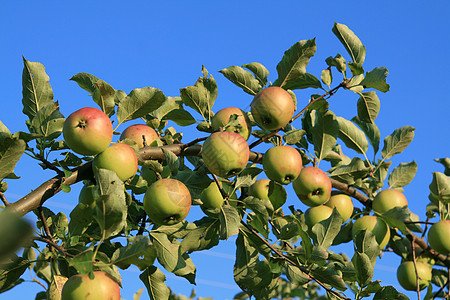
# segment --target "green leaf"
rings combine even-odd
[[[361,121],[369,123],[374,123],[375,120],[380,110],[380,101],[375,91],[371,91],[369,92],[361,93],[359,98],[357,102],[357,106],[358,116]]]
[[[407,163],[401,163],[400,165],[393,169],[389,176],[388,180],[388,184],[390,188],[400,188],[405,186],[409,184],[415,176],[417,169],[417,163],[414,161]]]
[[[347,66],[345,58],[340,54],[338,53],[334,58],[330,56],[325,61],[328,65],[330,67],[334,66],[340,72],[344,74],[345,74],[346,68]]]
[[[383,67],[376,67],[374,70],[367,72],[364,78],[359,84],[361,85],[365,88],[374,88],[382,92],[386,92],[389,91],[390,87],[386,82],[386,78],[389,72],[388,72],[387,68]]]
[[[292,90],[296,89],[317,88],[322,88],[321,82],[314,75],[307,73],[299,75],[296,79],[291,80],[287,82],[286,83],[283,88]]]
[[[57,138],[61,134],[65,120],[63,115],[59,112],[59,106],[58,102],[51,102],[45,106],[40,109],[32,120],[31,125],[34,130],[34,132],[42,136],[46,140],[51,140]]]
[[[17,257],[15,254],[14,256],[5,261],[0,264],[0,294],[10,289],[24,281],[20,277],[26,270],[30,264],[30,261]]]
[[[199,199],[202,191],[210,184],[211,180],[206,174],[198,174],[197,172],[188,169],[180,171],[175,175],[171,177],[177,179],[184,183],[189,190],[191,194],[194,199]]]
[[[408,207],[404,206],[406,207],[395,207],[386,212],[383,213],[381,217],[390,227],[399,229],[403,234],[407,235],[408,233],[407,226],[406,228],[405,222],[412,221],[414,217]]]
[[[332,73],[330,68],[326,69],[324,69],[321,73],[321,78],[322,82],[330,88],[330,86],[332,82]]]
[[[416,129],[411,126],[405,126],[395,130],[392,134],[386,137],[384,141],[384,146],[382,150],[381,154],[384,159],[388,159],[397,154],[403,152],[412,141],[414,137],[414,130]]]
[[[317,245],[327,250],[332,244],[334,239],[340,231],[342,223],[342,218],[337,210],[333,209],[332,215],[328,218],[316,224],[312,227],[312,231],[316,240],[317,240]]]
[[[15,167],[25,150],[26,144],[24,140],[15,138],[11,138],[7,137],[9,138],[4,138],[3,143],[0,144],[0,180],[2,180],[8,176],[9,174],[13,173]]]
[[[239,87],[243,89],[243,91],[251,95],[255,95],[261,88],[259,81],[253,77],[253,76],[249,71],[245,70],[241,67],[237,66],[231,66],[218,72],[222,73],[227,79],[228,79],[232,82]]]
[[[331,174],[330,174],[332,178],[337,180],[351,185],[355,183],[355,180],[364,177],[370,170],[370,168],[366,166],[365,162],[358,157],[354,157],[348,165],[342,165],[332,169]]]
[[[261,86],[262,87],[266,86],[268,80],[267,80],[269,73],[269,72],[266,67],[262,65],[263,64],[256,62],[252,62],[254,63],[246,64],[245,64],[241,66],[248,69],[252,72],[253,72],[255,77],[259,82]]]
[[[170,289],[165,285],[166,278],[164,274],[158,268],[154,266],[150,266],[150,267],[146,269],[143,273],[139,275],[139,277],[146,287],[149,296],[151,300],[168,300],[170,295]]]
[[[53,102],[53,92],[49,80],[49,76],[45,72],[45,67],[40,63],[27,61],[23,56],[24,67],[22,77],[22,92],[23,96],[22,100],[23,108],[23,113],[28,116],[31,121],[39,110],[45,106]]]
[[[392,286],[385,286],[387,287],[383,287],[383,289],[375,294],[373,300],[393,300],[391,299],[400,300],[409,300],[409,298],[405,295],[399,292]]]
[[[353,239],[356,250],[356,252],[363,253],[365,253],[369,258],[372,263],[373,267],[375,264],[376,258],[377,258],[381,251],[378,243],[374,234],[369,230],[362,230],[355,236],[353,236]]]
[[[349,29],[346,25],[337,23],[335,23],[332,30],[333,32],[344,46],[350,56],[355,63],[363,64],[365,59],[366,49],[360,40],[354,33],[353,31]]]
[[[156,88],[150,87],[144,87],[144,88],[132,90],[118,105],[117,117],[119,124],[123,123],[127,121],[143,117],[147,114],[150,113],[158,108],[165,102],[166,98],[162,91]]]
[[[164,119],[167,119],[175,122],[177,125],[182,126],[188,126],[197,123],[197,122],[191,114],[187,111],[183,109],[174,109],[165,115]]]
[[[79,273],[85,275],[90,273],[94,271],[93,261],[94,253],[92,250],[88,250],[78,254],[74,257],[72,258],[68,258],[69,264],[71,266],[75,268],[78,272]]]
[[[290,281],[295,283],[299,285],[303,285],[307,283],[311,280],[309,276],[305,273],[300,270],[300,269],[289,264],[287,264],[286,268],[287,270],[286,275],[289,280]]]
[[[374,268],[374,267],[368,255],[364,253],[357,252],[356,251],[352,260],[353,263],[355,267],[356,274],[357,280],[360,286],[362,287],[366,287],[370,282],[373,276]]]
[[[209,249],[215,246],[219,243],[219,236],[220,222],[216,219],[208,218],[200,223],[198,227],[190,231],[183,239],[180,246],[180,252],[184,253],[185,252],[189,253],[195,251],[199,251]]]
[[[314,149],[316,154],[319,159],[323,159],[329,153],[336,143],[339,130],[339,124],[336,119],[336,116],[330,111],[323,113],[316,111],[314,114],[315,120],[313,126],[310,130],[312,137],[312,141],[314,145]]]
[[[11,138],[12,136],[12,135],[8,128],[0,121],[0,144],[3,144],[4,139],[7,138]]]
[[[221,226],[220,227],[220,239],[228,239],[230,236],[238,234],[239,232],[240,223],[241,219],[237,210],[233,206],[224,204],[221,208],[219,218]]]
[[[31,244],[33,232],[33,229],[29,223],[17,213],[7,210],[0,210],[0,264],[1,264],[8,260],[12,255],[22,247],[28,246]]]
[[[337,289],[341,291],[345,291],[347,288],[345,283],[342,277],[336,271],[334,267],[334,266],[330,267],[322,267],[315,269],[311,270],[311,275],[323,283],[328,284]]]
[[[165,160],[171,171],[171,174],[176,174],[178,171],[179,166],[180,168],[180,160],[179,160],[177,155],[175,155],[172,151],[162,148],[162,150],[165,156]]]
[[[111,258],[111,263],[115,264],[126,261],[128,259],[139,256],[149,247],[152,245],[148,237],[144,236],[131,236],[127,238],[127,245],[124,247],[118,248],[114,253]]]
[[[364,69],[362,65],[363,64],[357,63],[352,62],[348,64],[349,67],[353,76],[357,76],[362,74],[364,73]]]
[[[366,138],[364,133],[353,123],[341,117],[336,117],[337,121],[339,125],[339,132],[338,137],[344,142],[347,147],[352,149],[361,154],[366,153],[368,146],[368,142]]]
[[[374,123],[368,123],[361,121],[357,116],[351,119],[351,121],[358,125],[360,128],[364,133],[368,139],[374,150],[374,156],[375,156],[379,149],[380,140],[381,136],[380,132],[376,124]]]
[[[444,174],[440,172],[434,172],[433,174],[433,178],[432,182],[429,186],[430,192],[430,196],[445,204],[446,204],[450,203],[450,177],[449,177]]]

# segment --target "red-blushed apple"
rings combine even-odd
[[[202,150],[202,157],[206,166],[210,172],[220,177],[227,178],[239,174],[247,165],[249,158],[250,150],[246,140],[238,133],[225,131],[223,132],[216,132],[211,134],[204,142]]]
[[[120,288],[117,282],[108,274],[102,271],[94,271],[94,279],[90,279],[88,275],[83,275],[79,274],[71,277],[67,280],[63,287],[61,300],[100,300],[98,299],[107,300],[120,300]]]
[[[112,124],[108,116],[102,111],[96,108],[86,107],[73,112],[65,121],[63,128],[63,134],[65,142],[74,152],[83,155],[94,155],[103,151],[108,147],[112,140],[113,134]]]
[[[379,245],[380,249],[382,249],[386,246],[389,241],[390,237],[390,233],[389,226],[381,219],[375,216],[366,215],[357,219],[354,223],[352,229],[352,236],[355,238],[360,231],[366,230],[371,231],[375,237],[376,240]]]
[[[261,90],[257,93],[251,103],[251,112],[254,119],[262,129],[273,130],[285,127],[290,121],[293,116],[295,108],[295,104],[291,96],[287,91],[279,87],[273,86]]]
[[[351,197],[342,192],[332,191],[330,199],[323,205],[325,205],[332,208],[336,208],[343,220],[343,224],[345,222],[352,216],[354,207],[352,202]]]
[[[432,248],[441,254],[446,255],[450,255],[450,220],[440,220],[431,226],[428,232],[428,242]]]
[[[292,182],[294,190],[298,197],[305,205],[310,206],[317,206],[326,203],[330,199],[332,186],[330,178],[326,174],[325,172],[318,168],[314,167],[303,167],[297,179]]]
[[[417,291],[417,279],[416,270],[417,268],[417,272],[419,279],[419,290],[423,290],[430,284],[432,277],[432,268],[428,265],[420,261],[416,261],[416,268],[413,261],[405,261],[400,264],[397,270],[397,277],[398,281],[402,287],[406,290],[413,291]]]
[[[235,132],[241,135],[244,139],[248,140],[251,134],[252,126],[251,128],[251,123],[246,113],[240,109],[235,107],[228,107],[220,110],[214,115],[211,121],[211,125],[212,129],[217,130],[221,127],[223,127],[228,124],[231,116],[235,114],[237,116],[237,120],[239,125],[235,126],[230,126],[225,130]]]
[[[266,174],[268,178],[281,184],[287,185],[296,179],[300,173],[302,168],[302,158],[299,152],[294,148],[290,146],[276,146],[267,150],[263,157],[263,167]]]
[[[94,171],[101,168],[110,170],[115,172],[120,179],[124,181],[135,175],[138,169],[138,161],[136,153],[130,146],[124,143],[117,143],[112,145],[102,152],[96,155],[94,159],[92,164]]]
[[[159,137],[155,130],[149,126],[144,124],[135,124],[126,128],[122,133],[119,140],[123,140],[127,138],[132,140],[136,142],[139,148],[144,147],[144,140],[146,146],[157,146],[157,141]]]
[[[372,205],[373,210],[381,214],[390,210],[396,207],[404,207],[408,205],[406,198],[402,192],[394,189],[387,189],[378,193],[373,200]]]
[[[169,178],[165,178],[156,181],[146,191],[143,202],[145,211],[153,223],[160,225],[171,225],[176,224],[184,220],[190,211],[192,201],[190,192],[186,186],[179,180]]]
[[[310,229],[316,224],[322,221],[327,219],[331,216],[333,212],[333,208],[323,205],[318,205],[320,206],[316,206],[308,208],[305,212],[305,222]]]
[[[282,206],[286,201],[287,197],[287,193],[285,188],[280,184],[265,178],[256,180],[248,189],[248,193],[250,197],[251,196],[261,199],[270,201],[274,210],[276,210]],[[272,183],[272,188],[270,187]]]

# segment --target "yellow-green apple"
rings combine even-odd
[[[263,157],[263,167],[266,174],[268,178],[281,184],[287,185],[296,179],[299,175],[301,171],[302,167],[302,158],[298,150],[290,146],[276,146],[267,150]]]
[[[322,221],[327,219],[331,216],[333,212],[333,208],[323,205],[318,205],[320,206],[316,206],[308,208],[305,212],[305,222],[310,229],[316,224]]]
[[[145,211],[153,223],[160,225],[172,225],[183,221],[189,213],[191,206],[191,195],[187,187],[181,181],[170,178],[166,178],[155,181],[146,191],[143,202]]]
[[[298,197],[305,205],[310,206],[317,206],[326,203],[330,198],[332,186],[330,178],[326,174],[325,172],[318,168],[314,167],[303,167],[298,177],[293,182],[293,186],[294,190]]]
[[[379,213],[383,213],[388,211],[396,207],[404,207],[408,205],[406,198],[402,192],[394,189],[386,189],[377,194],[373,200],[372,207],[375,211]]]
[[[355,239],[359,232],[366,230],[371,231],[375,237],[376,240],[379,245],[380,249],[382,249],[386,246],[389,241],[390,237],[390,230],[388,225],[381,219],[375,216],[366,215],[357,219],[354,223],[352,229],[352,235]]]
[[[103,151],[108,147],[112,140],[113,134],[112,124],[108,116],[102,111],[96,108],[86,107],[73,112],[65,121],[63,128],[63,134],[65,142],[74,152],[83,155],[94,155]]]
[[[294,102],[291,96],[287,91],[279,87],[273,86],[260,90],[255,96],[251,103],[251,112],[254,119],[262,129],[273,130],[285,127],[289,122],[293,116],[295,108]]]
[[[100,299],[107,300],[120,300],[120,288],[117,282],[108,274],[102,271],[94,271],[94,279],[90,279],[88,275],[84,275],[78,274],[70,277],[63,286],[61,300],[96,300]]]
[[[352,216],[354,207],[352,202],[351,197],[344,193],[335,191],[332,191],[330,199],[324,204],[324,205],[328,206],[332,208],[336,208],[343,220],[343,224],[345,222]]]
[[[127,138],[132,140],[136,142],[139,148],[144,147],[144,140],[146,146],[157,146],[157,140],[159,137],[155,130],[149,126],[144,124],[135,124],[126,128],[122,133],[119,140],[123,140]]]
[[[216,132],[211,134],[204,142],[202,150],[202,157],[205,164],[209,171],[214,174],[221,177],[226,178],[239,174],[247,165],[249,158],[250,151],[246,140],[238,133],[225,131],[223,132]]]
[[[406,290],[413,291],[417,291],[417,281],[416,270],[417,268],[417,274],[419,278],[419,290],[423,290],[430,284],[432,276],[432,270],[430,266],[420,261],[416,261],[416,268],[414,266],[414,261],[405,261],[400,264],[397,270],[397,277],[398,281],[402,287]]]
[[[267,179],[257,179],[248,189],[248,195],[261,199],[270,201],[272,205],[274,210],[276,210],[282,206],[285,202],[287,197],[286,189],[280,184],[276,182],[272,181],[272,189],[271,186],[271,180]]]
[[[248,140],[251,134],[251,123],[246,113],[240,109],[235,107],[228,107],[220,110],[214,115],[211,121],[211,125],[212,129],[217,130],[221,127],[223,127],[228,124],[231,116],[237,115],[238,126],[230,126],[225,130],[235,132],[241,135],[244,139]]]
[[[216,183],[217,182],[212,181],[208,186],[207,188],[206,188],[201,192],[200,199],[203,202],[202,207],[208,209],[220,208],[223,204],[224,203],[224,199],[220,190]]]
[[[432,248],[441,254],[446,255],[450,255],[450,220],[440,220],[432,225],[428,233],[428,241],[431,247]]]
[[[135,175],[138,169],[138,161],[136,153],[130,146],[124,143],[117,143],[110,146],[102,152],[96,155],[94,159],[92,164],[94,171],[101,168],[110,170],[115,172],[120,179],[124,181],[131,177]]]

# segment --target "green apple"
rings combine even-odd
[[[203,145],[202,154],[203,161],[210,172],[218,176],[225,178],[237,175],[246,167],[249,159],[250,150],[246,140],[238,133],[225,131],[223,132],[216,132],[211,134],[205,141]]]
[[[211,126],[215,131],[222,127],[228,124],[231,116],[235,114],[237,118],[239,125],[235,126],[229,126],[225,131],[232,131],[237,133],[241,135],[244,139],[248,140],[251,134],[251,123],[246,113],[240,109],[235,107],[228,107],[220,110],[214,115],[211,121]]]
[[[268,178],[281,184],[287,185],[296,179],[299,175],[302,169],[302,158],[299,152],[294,148],[290,146],[276,146],[267,150],[263,157],[263,167],[266,174]]]
[[[352,235],[354,239],[360,231],[366,230],[371,231],[375,237],[376,240],[379,245],[380,249],[382,249],[386,246],[389,241],[390,237],[390,233],[389,226],[381,219],[375,216],[366,215],[357,219],[354,223],[352,229]]]
[[[190,211],[191,205],[191,195],[187,187],[179,180],[169,178],[165,178],[157,181],[148,188],[144,196],[144,209],[153,223],[160,225],[171,225],[176,224],[184,220]]]
[[[423,290],[430,284],[432,276],[432,270],[430,266],[420,261],[416,261],[416,268],[414,266],[414,261],[405,261],[400,264],[397,270],[397,277],[398,281],[402,287],[406,290],[413,291],[417,291],[417,281],[416,270],[417,268],[417,274],[419,278],[419,290]]]
[[[97,186],[91,183],[86,183],[82,188],[80,191],[79,198],[79,202],[80,208],[84,209],[87,208],[94,209],[96,205],[96,200],[99,196],[99,192]]]
[[[223,204],[224,203],[224,199],[216,182],[212,181],[207,188],[202,191],[200,196],[200,200],[203,202],[202,207],[207,209],[212,208],[212,209],[216,208],[220,208]]]
[[[318,205],[320,206],[316,206],[308,208],[305,212],[305,222],[310,229],[316,224],[322,221],[327,219],[331,216],[333,212],[333,208],[323,205]]]
[[[63,287],[61,300],[96,300],[100,299],[105,300],[120,300],[120,288],[117,282],[108,274],[102,271],[94,271],[94,279],[90,279],[88,275],[84,275],[78,274],[71,277],[67,280]]]
[[[279,87],[273,86],[260,90],[255,96],[251,103],[251,112],[254,119],[262,129],[273,130],[283,128],[289,123],[293,116],[295,108],[294,102],[291,96],[287,91]]]
[[[428,241],[431,247],[432,248],[441,254],[446,255],[450,255],[450,220],[440,220],[432,225],[429,230],[428,235]]]
[[[112,140],[113,134],[112,124],[108,116],[102,111],[96,108],[86,107],[73,112],[65,121],[63,128],[63,134],[65,142],[74,152],[83,155],[94,155],[103,151],[108,147]]]
[[[132,140],[136,142],[139,148],[144,148],[144,140],[146,146],[157,146],[157,141],[159,137],[155,130],[149,126],[144,124],[135,124],[126,128],[122,133],[119,140],[123,140],[127,138]]]
[[[314,167],[304,167],[301,171],[298,177],[293,182],[293,186],[294,190],[298,197],[305,205],[310,206],[317,206],[326,203],[330,199],[332,186],[330,178],[326,174],[325,172],[318,168]]]
[[[276,210],[282,206],[286,201],[287,197],[287,193],[285,188],[280,184],[276,182],[272,181],[268,179],[258,179],[248,188],[248,192],[249,196],[252,196],[261,199],[270,201],[272,205],[274,210]],[[270,187],[272,182],[272,188]]]
[[[386,189],[377,194],[373,200],[372,204],[372,208],[377,212],[381,214],[390,210],[396,207],[404,207],[408,205],[406,198],[402,192],[394,189]]]
[[[120,179],[124,181],[135,175],[138,169],[138,161],[136,153],[130,146],[124,143],[117,143],[112,145],[102,152],[95,156],[92,164],[94,171],[95,171],[101,168],[110,170],[115,172]]]
[[[336,208],[343,220],[343,224],[345,222],[352,216],[354,207],[352,202],[351,197],[344,193],[340,192],[332,191],[330,199],[323,205],[325,205],[332,208]]]

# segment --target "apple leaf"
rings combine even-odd
[[[365,46],[362,43],[359,38],[355,35],[353,31],[349,29],[346,25],[337,23],[335,23],[332,29],[332,31],[337,37],[344,46],[350,56],[355,63],[363,64],[364,60],[365,60],[366,50]]]
[[[449,177],[444,174],[440,172],[434,172],[433,174],[433,178],[432,182],[429,186],[430,192],[430,196],[442,203],[446,204],[450,203],[450,177]]]
[[[342,73],[345,74],[346,69],[347,65],[345,58],[340,54],[338,53],[334,58],[330,56],[325,61],[329,67],[333,67],[332,66],[336,67],[337,70]]]
[[[314,145],[314,149],[317,156],[320,160],[327,156],[327,155],[332,149],[336,143],[339,130],[339,124],[336,119],[336,116],[330,111],[323,113],[316,111],[310,113],[313,114],[315,119],[313,123],[313,127],[309,130],[312,137],[312,141]]]
[[[397,154],[403,152],[412,141],[414,137],[414,132],[415,128],[411,126],[405,126],[395,130],[392,134],[386,137],[384,141],[384,146],[382,150],[381,154],[384,159],[388,159]]]
[[[342,218],[336,208],[334,208],[332,215],[328,218],[316,224],[312,228],[313,238],[314,238],[318,246],[323,247],[321,248],[328,249],[332,244],[334,239],[340,231],[342,223]]]
[[[375,293],[373,300],[389,300],[393,299],[400,300],[409,300],[409,298],[405,295],[399,292],[392,286],[386,286],[380,291]]]
[[[376,258],[377,258],[381,251],[378,243],[374,234],[369,230],[362,230],[355,236],[353,236],[353,239],[355,247],[356,252],[363,253],[365,253],[369,258],[372,263],[373,267],[375,264]]]
[[[290,281],[300,286],[305,284],[309,282],[312,279],[308,275],[300,270],[300,269],[289,264],[287,264],[286,269],[287,270],[286,275],[289,280]]]
[[[169,289],[164,282],[166,281],[166,277],[163,272],[154,266],[149,266],[143,273],[139,275],[139,277],[146,287],[149,296],[151,300],[168,299],[171,293]]]
[[[260,63],[256,62],[252,62],[254,63],[246,64],[245,64],[241,66],[248,69],[253,73],[255,77],[259,82],[261,87],[263,87],[267,85],[269,72],[265,66]]]
[[[172,176],[171,178],[177,179],[185,184],[194,199],[199,198],[202,191],[210,184],[211,180],[206,174],[198,174],[197,172],[187,169],[186,170],[178,171],[176,175]]]
[[[15,255],[7,259],[3,260],[0,264],[0,294],[6,291],[23,282],[24,280],[20,278],[26,270],[31,263],[27,260],[19,257]]]
[[[148,114],[160,107],[166,100],[166,98],[162,91],[156,88],[150,87],[144,87],[144,88],[132,90],[118,105],[117,116],[119,124],[123,123],[127,121],[143,117]]]
[[[57,138],[62,132],[65,120],[63,115],[59,112],[59,106],[58,102],[51,102],[45,106],[40,109],[36,114],[32,120],[31,125],[34,130],[34,132],[42,136],[46,140],[51,140]]]
[[[15,167],[25,150],[26,144],[24,140],[16,138],[7,137],[3,139],[3,141],[0,145],[0,180],[2,180],[12,173],[13,173]]]
[[[322,86],[320,80],[318,79],[313,75],[309,73],[305,73],[298,76],[296,79],[288,81],[283,87],[283,88],[292,90],[296,89],[317,88],[322,88]]]
[[[331,69],[329,68],[325,69],[321,72],[321,79],[324,84],[328,86],[329,90],[332,83],[332,78],[333,80]]]
[[[217,219],[209,218],[204,218],[206,219],[198,223],[198,227],[192,230],[185,236],[181,242],[180,248],[180,252],[184,253],[185,252],[189,253],[195,251],[199,251],[209,249],[215,246],[219,243],[219,235],[220,223]]]
[[[357,102],[357,106],[358,116],[361,121],[369,123],[374,123],[375,120],[380,110],[380,101],[375,91],[371,91],[369,92],[361,93],[359,98]]]
[[[12,135],[8,128],[0,121],[0,144],[2,144],[4,139],[7,138],[11,138],[12,136]]]
[[[221,73],[229,80],[239,87],[245,92],[251,95],[256,95],[261,88],[259,81],[248,71],[239,66],[230,66],[230,67],[223,69],[219,71]]]
[[[77,204],[71,212],[70,214],[69,231],[71,236],[75,236],[82,235],[94,221],[93,216],[93,211],[90,207],[86,207],[82,204]]]
[[[148,237],[140,235],[142,236],[132,236],[127,238],[127,246],[118,248],[113,254],[111,258],[111,263],[116,264],[124,261],[133,257],[140,256],[147,248],[151,246],[151,243]]]
[[[94,255],[94,251],[92,250],[88,250],[78,254],[72,258],[68,258],[69,265],[73,267],[81,274],[86,275],[94,271],[93,261]]]
[[[370,173],[370,168],[366,166],[365,162],[358,157],[354,157],[349,164],[345,165],[341,165],[335,168],[333,168],[328,172],[331,172],[331,177],[339,181],[349,184],[354,184],[355,180],[364,177],[369,171]]]
[[[341,117],[337,117],[336,119],[339,125],[339,132],[338,137],[344,142],[347,147],[352,149],[361,154],[365,153],[368,149],[368,142],[365,135],[363,131],[362,131],[353,123]]]
[[[367,254],[358,252],[355,252],[354,257],[353,255],[352,261],[354,265],[356,273],[356,277],[360,287],[364,287],[368,285],[373,277],[374,267],[370,259]]]
[[[375,123],[369,123],[361,121],[358,116],[356,116],[350,120],[358,126],[364,133],[368,139],[374,150],[374,154],[375,156],[379,149],[380,140],[381,136],[379,129]]]
[[[376,67],[374,70],[367,72],[364,78],[359,84],[360,85],[361,85],[365,88],[374,88],[380,91],[385,93],[385,92],[389,91],[390,87],[386,82],[386,78],[389,72],[388,72],[387,68],[383,67]]]
[[[165,115],[164,119],[167,119],[175,122],[177,125],[182,126],[188,126],[197,123],[197,122],[191,114],[187,111],[183,109],[174,109]]]
[[[363,91],[364,90],[364,86],[360,85],[360,82],[364,79],[364,75],[363,74],[359,74],[349,79],[347,83],[346,84],[346,88],[356,93],[359,93]]]
[[[221,208],[219,216],[220,224],[221,224],[220,229],[220,239],[228,239],[230,236],[238,234],[240,225],[241,218],[237,210],[233,206],[224,204]]]
[[[313,277],[319,280],[320,282],[331,285],[333,287],[341,291],[345,291],[347,288],[345,283],[341,275],[340,275],[336,272],[335,268],[330,266],[331,267],[320,267],[312,270],[311,273],[312,277]]]
[[[398,166],[393,169],[389,176],[388,180],[388,184],[390,188],[400,188],[405,186],[409,184],[415,176],[415,175],[417,171],[417,163],[414,161],[407,163],[402,163]]]

